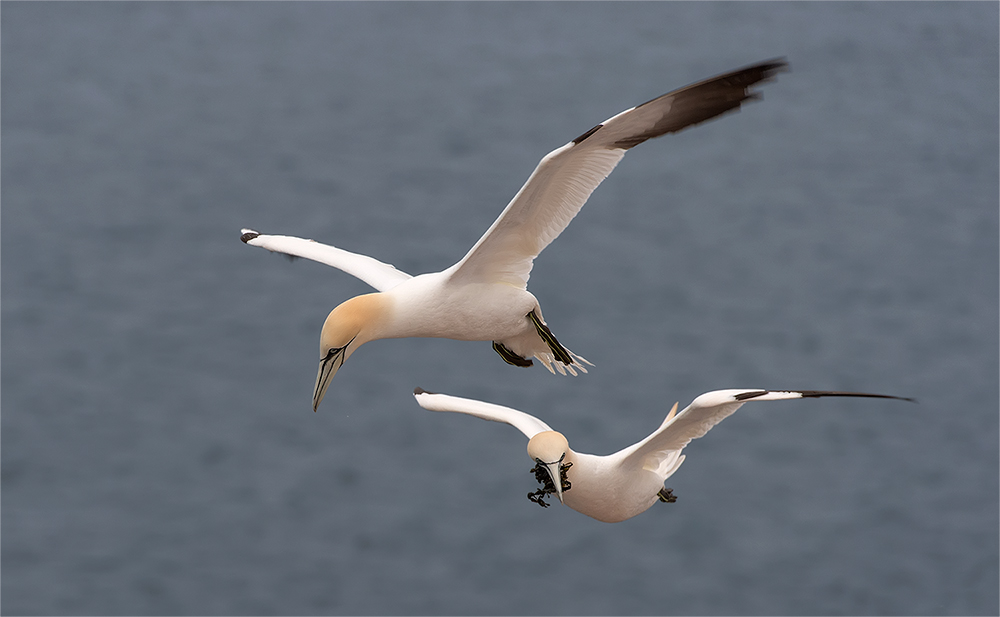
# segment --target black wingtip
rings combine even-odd
[[[769,81],[773,80],[779,73],[791,72],[791,68],[785,57],[778,57],[755,63],[730,72],[729,74],[734,76],[738,75],[751,78],[754,83]]]
[[[764,61],[746,68],[757,67],[764,73],[766,77],[770,77],[780,72],[790,72],[790,66],[785,56],[781,56]]]
[[[804,390],[799,392],[803,398],[836,397],[854,397],[877,398],[901,400],[917,403],[916,399],[891,395],[854,392],[828,391],[814,391]]]
[[[436,394],[436,393],[424,390],[424,389],[420,387],[416,387],[413,392],[414,395],[427,394]]]
[[[242,234],[240,238],[242,242],[247,243],[251,240],[255,239],[260,235],[258,232],[252,231],[247,230]]]
[[[637,106],[639,108],[669,99],[670,103],[663,115],[654,125],[633,135],[626,135],[612,144],[614,148],[629,149],[647,140],[703,123],[741,108],[743,103],[761,98],[759,91],[752,89],[757,84],[773,81],[778,73],[790,70],[788,63],[784,58],[773,58],[720,74],[675,90]]]
[[[834,391],[798,390],[774,390],[777,392],[791,392],[800,394],[802,398],[839,397],[854,397],[877,398],[901,400],[917,403],[916,399],[891,395],[878,394],[854,392]],[[741,401],[745,401],[765,395],[773,391],[763,390],[740,393],[734,396],[734,400]]]

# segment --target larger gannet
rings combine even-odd
[[[847,397],[865,397],[913,400],[889,395],[826,391],[773,391],[757,389],[733,389],[713,391],[701,395],[678,414],[676,402],[659,428],[643,440],[616,453],[605,456],[578,453],[570,448],[566,437],[532,415],[510,408],[475,400],[428,392],[418,388],[413,393],[419,405],[427,410],[465,413],[486,420],[510,424],[528,436],[527,454],[537,464],[533,470],[544,488],[528,494],[528,498],[546,507],[544,496],[554,493],[560,502],[579,512],[603,522],[621,522],[642,513],[658,501],[672,502],[676,499],[664,483],[680,466],[686,457],[680,453],[690,441],[703,436],[713,427],[748,402],[836,396]]]
[[[760,97],[751,86],[769,80],[788,66],[783,59],[775,59],[739,69],[681,88],[613,116],[545,156],[496,221],[461,260],[442,272],[411,276],[372,258],[301,238],[263,234],[247,229],[241,230],[243,243],[318,261],[360,278],[380,292],[353,297],[330,311],[320,335],[320,362],[313,395],[313,409],[317,408],[338,368],[363,344],[376,339],[410,337],[433,337],[493,342],[493,347],[506,363],[529,367],[535,357],[551,372],[576,374],[588,361],[561,345],[546,325],[538,301],[526,288],[534,258],[563,231],[599,184],[610,174],[627,150],[643,142],[738,109],[744,101]]]

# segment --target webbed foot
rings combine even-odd
[[[516,354],[501,343],[493,340],[493,348],[506,363],[521,367],[529,367],[533,365],[533,361],[522,357]]]
[[[535,327],[539,335],[548,346],[556,359],[566,365],[572,365],[574,362],[570,354],[558,341],[547,326],[541,320],[534,310],[526,315],[531,321]]]

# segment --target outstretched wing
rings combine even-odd
[[[533,260],[573,219],[596,188],[611,172],[628,150],[644,141],[683,129],[739,108],[745,100],[759,98],[750,88],[755,84],[772,79],[777,72],[787,69],[787,63],[780,58],[730,72],[676,90],[614,116],[544,157],[524,185],[494,223],[464,258],[451,268],[453,278],[481,282],[503,282],[526,289]]]
[[[241,240],[248,245],[261,247],[270,251],[313,260],[339,269],[360,279],[380,291],[384,291],[412,277],[392,266],[370,257],[354,253],[307,239],[277,235],[262,235],[253,230],[242,229]]]
[[[619,453],[623,458],[623,464],[630,464],[651,469],[657,469],[661,461],[680,451],[692,440],[704,436],[709,430],[736,411],[745,403],[751,401],[765,401],[828,397],[862,397],[912,400],[907,398],[876,394],[827,391],[781,391],[729,389],[714,391],[700,395],[685,409],[675,415],[669,415],[657,430],[642,441]]]
[[[535,435],[539,433],[552,430],[547,424],[535,417],[520,411],[498,405],[475,400],[428,392],[418,388],[413,393],[419,405],[425,409],[432,411],[441,411],[465,413],[486,420],[510,424],[522,432],[530,439]]]

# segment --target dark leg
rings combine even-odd
[[[573,360],[568,351],[559,343],[546,325],[541,320],[534,310],[526,316],[533,322],[539,335],[548,346],[557,360],[566,365],[573,365]]]
[[[660,501],[664,503],[671,503],[676,502],[677,497],[672,494],[672,489],[666,488],[661,488],[657,495]]]

